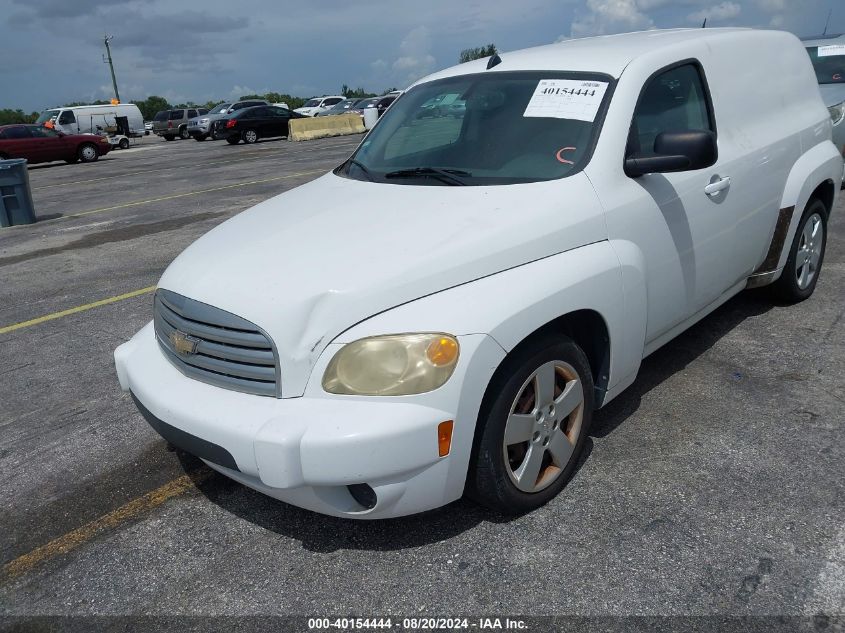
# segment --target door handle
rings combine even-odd
[[[708,196],[712,196],[728,188],[731,182],[730,177],[723,177],[716,181],[709,184],[705,186],[704,191]]]

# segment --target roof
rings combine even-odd
[[[801,38],[804,47],[821,46],[833,44],[845,44],[845,34],[828,34],[824,35]]]
[[[603,73],[618,78],[626,66],[635,58],[668,46],[688,44],[692,42],[715,40],[740,34],[746,37],[753,33],[770,32],[739,28],[680,29],[654,30],[567,40],[548,45],[514,51],[499,53],[503,62],[494,67],[494,71],[527,70],[561,70]],[[485,71],[488,57],[449,68],[426,77],[421,82],[457,75]]]

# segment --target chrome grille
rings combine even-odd
[[[254,324],[233,314],[164,289],[158,289],[155,294],[154,323],[157,338],[164,355],[187,376],[219,387],[252,394],[270,396],[278,396],[278,369],[275,352],[271,340]],[[177,343],[183,347],[182,351],[177,349]]]

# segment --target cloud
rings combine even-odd
[[[740,15],[741,11],[740,5],[734,2],[725,1],[718,4],[687,15],[687,20],[694,23],[702,22],[706,19],[709,21],[722,21],[732,19]]]
[[[405,35],[399,45],[398,55],[392,62],[388,62],[381,58],[374,60],[369,64],[373,77],[373,81],[386,85],[408,85],[420,78],[431,73],[436,68],[437,62],[431,51],[432,45],[430,30],[427,26],[423,25],[411,30]]]
[[[641,10],[635,0],[587,0],[588,15],[576,16],[571,25],[571,37],[584,37],[594,35],[602,35],[650,29],[654,27],[654,21]]]
[[[755,0],[755,4],[762,10],[767,12],[774,13],[783,12],[786,8],[786,0]]]

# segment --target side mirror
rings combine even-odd
[[[654,156],[631,156],[625,160],[624,171],[630,177],[637,177],[650,173],[662,173],[697,170],[712,166],[717,160],[717,147],[715,134],[710,131],[685,131],[683,132],[661,132],[656,138],[654,144]]]

